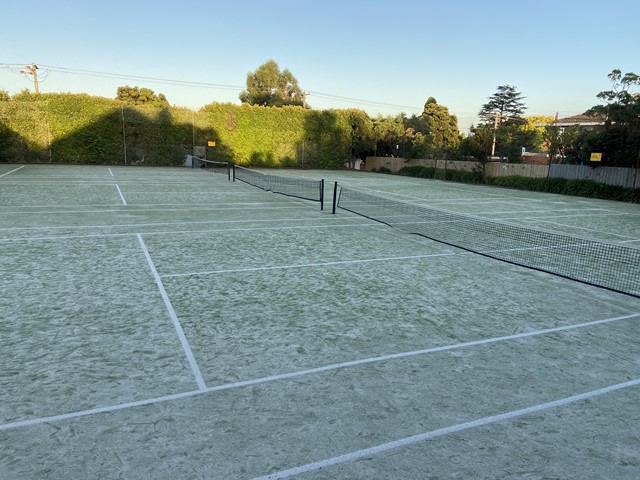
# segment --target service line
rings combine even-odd
[[[83,417],[95,414],[106,413],[141,406],[151,405],[179,399],[194,397],[203,394],[228,390],[279,381],[351,367],[421,355],[458,349],[542,335],[632,319],[640,317],[640,312],[626,315],[582,323],[511,335],[484,339],[462,343],[404,352],[332,364],[310,369],[224,384],[187,392],[124,403],[116,405],[95,408],[46,417],[23,420],[0,424],[0,431]],[[143,248],[148,256],[145,245]],[[156,267],[151,267],[154,273]]]

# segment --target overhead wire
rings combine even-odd
[[[221,84],[155,77],[89,70],[80,69],[41,64],[38,64],[38,68],[43,69],[43,77],[45,78],[52,72],[75,75],[91,76],[98,77],[142,81],[173,85],[206,88],[241,91],[246,89],[246,86]],[[416,110],[416,106],[403,105],[356,98],[315,91],[308,91],[309,95],[320,98],[354,104],[386,108],[399,109]],[[22,64],[14,64],[0,63],[0,68],[8,68],[11,70],[18,68],[22,68]]]

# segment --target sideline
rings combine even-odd
[[[390,450],[423,442],[434,438],[515,418],[555,408],[617,391],[623,389],[640,385],[640,379],[637,379],[553,401],[478,419],[463,423],[400,439],[394,441],[342,455],[303,465],[264,476],[254,478],[253,480],[275,480],[287,478],[297,475],[376,455]]]

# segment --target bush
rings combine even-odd
[[[487,176],[483,177],[480,172],[471,172],[452,170],[435,169],[431,167],[411,166],[402,168],[398,173],[401,175],[423,178],[438,178],[453,182],[483,184],[494,186],[523,190],[545,192],[557,194],[577,196],[640,203],[640,189],[633,190],[617,186],[602,184],[589,180],[569,180],[562,178],[533,178],[518,176],[494,177]]]

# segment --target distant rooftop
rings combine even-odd
[[[580,114],[560,119],[548,123],[540,124],[540,126],[556,126],[565,127],[578,125],[579,126],[591,126],[604,125],[605,121],[604,117],[595,116],[591,116],[584,114]]]

